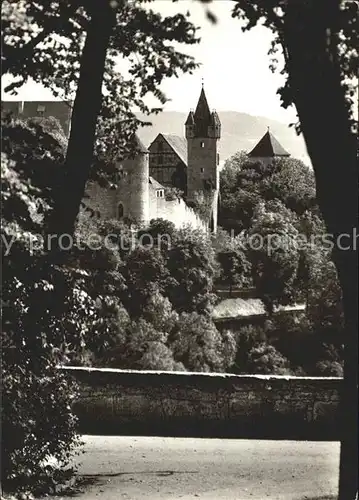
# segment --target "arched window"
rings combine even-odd
[[[124,208],[122,203],[119,203],[118,206],[118,214],[117,212],[118,219],[122,219],[124,215]]]

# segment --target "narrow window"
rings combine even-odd
[[[119,203],[118,206],[118,219],[122,219],[124,214],[124,208],[122,203]]]

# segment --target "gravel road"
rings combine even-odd
[[[328,500],[335,497],[337,490],[339,455],[339,442],[309,442],[207,439],[146,437],[124,437],[84,436],[85,452],[80,458],[79,474],[87,484],[80,495],[76,495],[77,500],[115,500],[122,499],[131,500],[150,499],[157,500],[188,499],[237,500]],[[69,500],[74,497],[61,496],[62,500]]]

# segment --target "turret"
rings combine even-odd
[[[219,139],[221,135],[221,125],[219,117],[216,111],[212,111],[211,118],[209,128],[209,137],[217,138]]]
[[[117,194],[118,214],[119,218],[123,217],[135,221],[140,224],[149,223],[149,153],[136,134],[134,138],[136,152],[133,158],[125,159],[121,164],[123,174],[119,186]]]
[[[207,100],[203,86],[200,95],[195,112],[191,111],[188,116],[185,125],[186,129],[188,166],[187,171],[187,198],[188,202],[197,203],[199,198],[206,198],[206,203],[210,201],[209,205],[211,206],[209,217],[211,230],[216,233],[217,223],[219,185],[219,172],[218,168],[219,162],[218,147],[218,143],[221,133],[221,125],[219,117],[215,111],[211,112]]]
[[[185,123],[186,138],[189,139],[189,138],[193,138],[195,133],[195,127],[194,114],[192,109],[189,114]]]

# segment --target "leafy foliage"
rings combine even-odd
[[[247,283],[247,277],[249,273],[250,266],[245,252],[237,248],[236,249],[219,252],[216,256],[221,267],[221,281],[229,285],[229,290],[231,294],[233,286],[242,287]]]
[[[175,359],[183,364],[189,371],[225,371],[233,362],[235,354],[235,341],[229,332],[221,334],[210,319],[197,313],[182,313],[175,329],[170,336],[169,343]]]
[[[14,122],[7,124],[3,138],[1,193],[2,223],[3,292],[2,297],[3,325],[2,331],[3,405],[2,425],[3,437],[2,478],[6,489],[30,490],[37,492],[49,489],[72,474],[71,455],[78,449],[77,422],[72,412],[72,402],[77,390],[70,380],[56,368],[59,363],[83,362],[87,354],[86,350],[94,351],[106,338],[108,323],[99,316],[99,309],[91,293],[89,275],[78,268],[70,258],[61,266],[55,265],[46,253],[45,222],[52,205],[53,185],[49,180],[50,174],[61,171],[62,148],[51,134],[45,131],[40,124]],[[49,465],[49,459],[55,461],[56,465]]]
[[[264,343],[263,344],[259,344],[251,349],[248,354],[248,367],[251,373],[256,373],[283,375],[290,375],[289,364],[288,360],[271,345]]]
[[[228,230],[232,229],[237,232],[250,226],[254,211],[259,202],[263,201],[278,200],[299,216],[316,204],[315,183],[313,172],[299,160],[291,158],[273,160],[269,165],[265,165],[261,162],[249,159],[244,152],[240,152],[228,159],[221,174],[221,208],[219,218],[220,224]]]
[[[2,363],[3,375],[2,458],[2,475],[5,487],[36,491],[45,486],[51,486],[52,482],[71,473],[70,456],[79,442],[76,433],[76,420],[71,410],[71,403],[75,393],[70,383],[56,368],[57,362],[71,356],[74,348],[80,351],[86,330],[86,319],[91,312],[91,305],[73,284],[71,277],[51,266],[39,251],[35,251],[32,244],[36,241],[38,225],[32,218],[31,213],[36,213],[38,190],[23,179],[15,169],[14,163],[2,152],[2,240],[13,245],[9,247],[3,245],[3,293],[2,300],[3,318],[2,341],[3,350]],[[69,300],[65,308],[58,304],[56,293],[65,286]],[[62,467],[61,472],[55,467],[43,465],[50,456],[55,458]],[[67,337],[67,329],[73,330],[75,324],[77,333],[70,341]],[[49,309],[43,308],[39,304],[46,304]]]
[[[293,302],[294,284],[296,278],[299,258],[296,239],[298,232],[294,225],[290,212],[277,201],[273,204],[259,204],[253,218],[252,226],[248,233],[249,237],[249,258],[252,264],[253,281],[259,294],[269,311],[273,312],[274,307],[280,304],[289,304]]]
[[[173,238],[171,247],[168,251],[166,258],[166,264],[169,271],[170,275],[166,289],[166,293],[177,312],[193,312],[206,313],[210,312],[216,300],[216,296],[213,292],[214,279],[218,274],[218,265],[215,258],[215,254],[211,245],[209,238],[199,231],[195,231],[188,228],[186,228],[175,233]]]
[[[107,366],[123,368],[138,369],[143,369],[180,370],[184,369],[183,365],[175,362],[172,352],[166,344],[167,337],[166,333],[158,330],[151,324],[141,318],[141,319],[127,323],[127,325],[119,325],[119,329],[115,345],[112,349],[107,352],[103,361]]]
[[[190,72],[196,67],[193,58],[173,48],[177,42],[191,45],[198,42],[195,28],[182,14],[175,14],[164,18],[139,0],[128,2],[111,2],[115,19],[111,29],[105,67],[102,111],[98,119],[97,141],[96,152],[98,157],[113,158],[128,152],[129,140],[139,123],[132,110],[135,106],[143,113],[158,112],[159,108],[150,108],[142,101],[145,95],[152,94],[163,105],[167,100],[159,88],[163,78],[177,75],[179,71]],[[54,2],[46,0],[36,3],[24,1],[19,10],[17,1],[7,0],[2,7],[3,16],[2,45],[2,72],[12,74],[16,80],[7,88],[14,93],[30,78],[50,89],[56,95],[65,100],[71,100],[78,84],[81,56],[86,36],[93,18],[100,7],[97,1]],[[118,71],[116,59],[121,59],[128,67],[128,77],[124,77]],[[105,180],[103,171],[95,169],[92,174]]]

